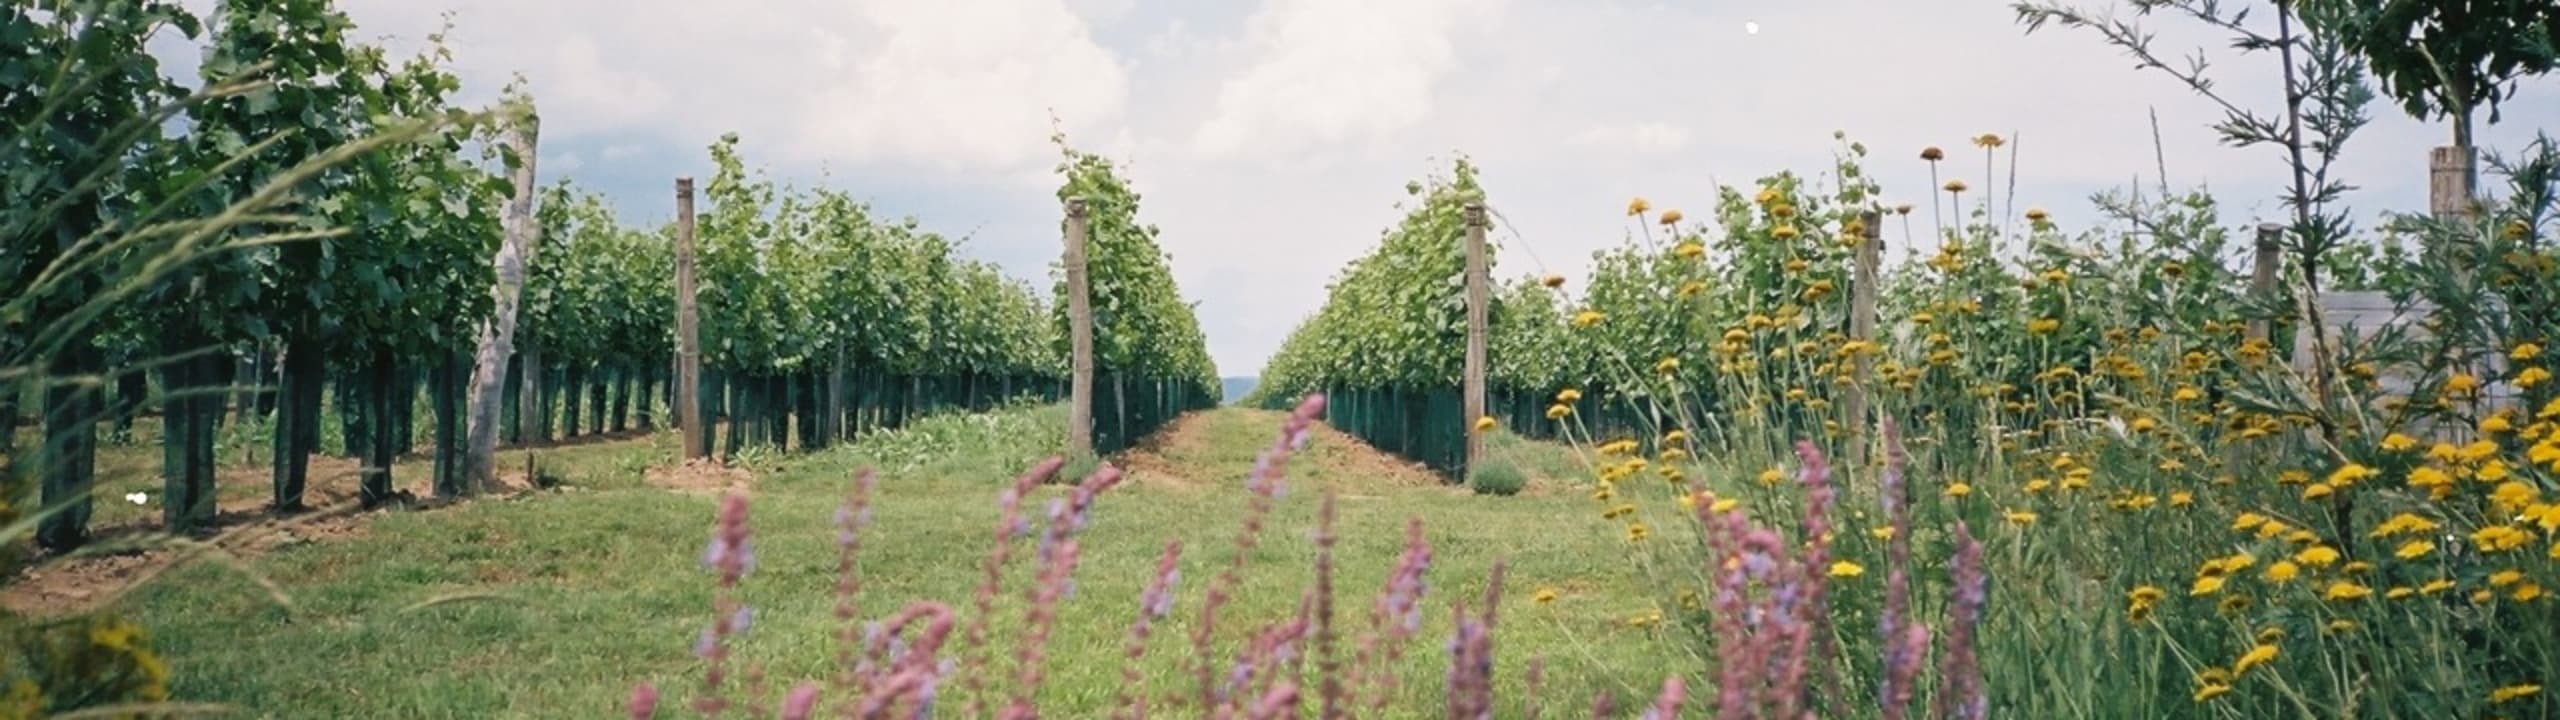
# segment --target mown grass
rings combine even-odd
[[[288,547],[251,563],[282,584],[298,605],[289,613],[243,576],[211,565],[185,568],[135,596],[134,611],[170,664],[176,698],[227,703],[266,717],[551,718],[612,716],[634,682],[649,680],[681,698],[699,684],[699,664],[687,651],[711,614],[712,581],[696,564],[711,527],[716,497],[650,487],[633,468],[672,457],[660,438],[557,451],[568,490],[378,518],[352,539]],[[1323,435],[1297,461],[1234,601],[1221,611],[1217,667],[1223,672],[1244,632],[1293,614],[1312,574],[1318,489],[1340,491],[1336,593],[1346,656],[1367,624],[1367,608],[1401,549],[1406,519],[1421,518],[1434,555],[1423,630],[1398,663],[1404,698],[1386,717],[1438,715],[1451,602],[1481,597],[1494,560],[1510,560],[1497,639],[1497,696],[1518,704],[1531,652],[1547,656],[1545,702],[1551,707],[1585,706],[1597,692],[1634,707],[1683,663],[1626,619],[1651,607],[1613,529],[1590,520],[1578,495],[1478,497],[1459,489],[1374,478],[1374,458]],[[1048,408],[929,420],[912,429],[816,455],[758,460],[752,514],[760,565],[741,587],[756,616],[735,657],[766,666],[774,688],[831,675],[833,513],[859,466],[883,472],[861,560],[863,618],[883,617],[918,599],[966,607],[991,541],[999,489],[1062,436],[1063,412]],[[1036,699],[1050,717],[1105,715],[1119,690],[1124,634],[1166,540],[1184,543],[1177,608],[1157,627],[1146,662],[1151,693],[1185,693],[1192,687],[1189,642],[1204,587],[1230,559],[1246,499],[1240,478],[1278,430],[1276,414],[1232,408],[1213,411],[1160,451],[1187,478],[1153,478],[1144,470],[1100,500],[1082,539],[1084,558],[1049,645],[1049,680]],[[1008,672],[1029,569],[1016,562],[993,625],[998,671]],[[956,682],[945,685],[946,711],[963,704]],[[1555,588],[1558,601],[1533,603],[1540,588]],[[1026,509],[1064,492],[1053,485]],[[436,598],[464,598],[407,611]]]

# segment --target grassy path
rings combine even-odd
[[[687,471],[667,472],[665,438],[639,438],[546,452],[543,463],[566,478],[562,490],[364,519],[362,528],[313,542],[276,547],[241,563],[290,595],[289,609],[241,571],[206,562],[181,568],[133,596],[134,611],[169,662],[178,698],[230,704],[270,718],[608,718],[634,681],[651,680],[681,698],[700,682],[691,639],[710,617],[711,580],[696,567],[716,501]],[[1649,632],[1621,622],[1647,605],[1609,527],[1591,516],[1587,499],[1566,493],[1488,499],[1460,492],[1327,431],[1293,462],[1289,489],[1250,558],[1245,584],[1220,623],[1218,657],[1229,657],[1244,631],[1292,614],[1312,574],[1311,530],[1322,487],[1341,493],[1338,596],[1346,639],[1366,627],[1366,608],[1400,550],[1407,518],[1421,518],[1435,553],[1423,632],[1406,651],[1401,673],[1410,708],[1437,709],[1451,601],[1482,596],[1485,574],[1498,554],[1512,560],[1496,642],[1504,696],[1515,696],[1530,652],[1548,656],[1550,706],[1580,707],[1601,690],[1633,701],[1681,657],[1664,643],[1626,641]],[[827,676],[831,656],[832,515],[856,467],[879,467],[881,494],[861,562],[863,617],[882,617],[915,600],[936,599],[965,607],[991,539],[999,488],[1061,436],[1062,412],[1048,409],[938,419],[824,454],[754,461],[727,478],[750,486],[760,565],[741,590],[758,614],[738,653],[771,669],[774,687]],[[1134,481],[1101,499],[1083,538],[1084,560],[1050,642],[1049,680],[1038,699],[1051,717],[1105,715],[1118,688],[1123,636],[1154,559],[1172,538],[1185,543],[1177,608],[1158,628],[1148,662],[1160,692],[1181,688],[1204,585],[1231,559],[1246,497],[1239,481],[1278,428],[1278,414],[1229,408],[1194,415],[1124,460]],[[1016,565],[995,619],[995,645],[1009,648],[1018,629],[1025,567]],[[1529,601],[1542,586],[1562,593],[1553,605]],[[1034,509],[1062,492],[1053,486],[1025,505]],[[407,610],[434,598],[466,598]]]

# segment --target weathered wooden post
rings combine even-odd
[[[1852,282],[1851,340],[1862,344],[1860,351],[1853,354],[1853,381],[1848,390],[1845,406],[1851,465],[1862,468],[1868,461],[1869,422],[1867,385],[1872,379],[1872,356],[1863,346],[1875,342],[1879,295],[1881,214],[1873,210],[1860,212],[1854,231],[1858,239]]]
[[[692,178],[680,177],[676,182],[677,226],[675,244],[678,363],[675,395],[676,411],[682,430],[684,459],[708,458],[711,429],[704,425],[700,397],[700,380],[701,362],[698,332],[694,246],[695,242],[694,183]]]
[[[1483,454],[1483,437],[1472,427],[1478,418],[1484,417],[1487,403],[1487,345],[1489,329],[1489,261],[1486,240],[1487,219],[1485,206],[1480,202],[1471,202],[1465,206],[1467,333],[1462,381],[1463,422],[1468,424],[1464,431],[1465,443],[1464,473],[1473,471]]]
[[[2272,222],[2258,225],[2254,249],[2253,272],[2249,294],[2253,300],[2263,301],[2275,293],[2280,263],[2281,239],[2285,226]],[[2249,320],[2247,327],[2247,340],[2269,341],[2272,323],[2266,317]]]
[[[1080,457],[1093,454],[1093,400],[1095,367],[1092,320],[1088,287],[1086,249],[1088,227],[1086,206],[1083,198],[1070,198],[1067,202],[1067,221],[1064,242],[1071,346],[1070,413],[1068,432],[1068,450]]]
[[[2471,215],[2476,207],[2477,156],[2473,147],[2457,146],[2434,147],[2430,153],[2430,214],[2440,220],[2453,220]],[[2470,263],[2455,262],[2451,264],[2458,278],[2466,283],[2471,277]],[[2449,252],[2449,247],[2433,246],[2423,250],[2430,253]]]

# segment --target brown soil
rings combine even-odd
[[[719,495],[733,492],[744,493],[750,491],[754,475],[746,468],[731,466],[709,459],[690,459],[678,466],[649,468],[644,475],[644,480],[650,485],[682,493]]]
[[[1277,434],[1286,413],[1253,409],[1228,408],[1215,411],[1188,413],[1112,461],[1131,472],[1133,482],[1179,489],[1191,489],[1241,480],[1237,478],[1194,478],[1206,461],[1218,454],[1216,433],[1234,431],[1225,425],[1240,423],[1256,430],[1257,450]],[[1450,487],[1423,465],[1381,452],[1352,436],[1320,423],[1313,427],[1314,439],[1290,460],[1293,466],[1303,469],[1294,475],[1307,475],[1303,468],[1323,466],[1325,475],[1336,479],[1344,499],[1369,499],[1374,496],[1356,494],[1361,489]]]
[[[95,528],[89,547],[69,557],[53,558],[39,552],[19,573],[0,582],[0,608],[25,616],[42,617],[89,612],[115,601],[133,587],[173,566],[176,560],[216,553],[245,561],[289,545],[361,537],[374,514],[396,508],[438,508],[453,502],[428,499],[432,494],[432,477],[423,472],[400,473],[399,478],[414,481],[396,489],[397,497],[385,510],[358,510],[360,464],[347,458],[313,457],[305,497],[312,510],[285,517],[270,512],[264,492],[218,499],[216,518],[211,527],[193,538],[174,538],[164,533],[165,523],[156,516],[135,523]],[[271,476],[265,467],[243,466],[221,470],[216,487],[266,488]],[[513,497],[533,488],[522,469],[500,471],[494,498]]]

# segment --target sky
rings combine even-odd
[[[1043,290],[1059,249],[1055,127],[1075,146],[1119,160],[1201,321],[1221,373],[1250,376],[1324,297],[1327,283],[1398,220],[1406,182],[1446,172],[1460,154],[1477,164],[1497,214],[1495,276],[1586,273],[1593,253],[1637,231],[1622,211],[1632,197],[1703,215],[1721,184],[1745,188],[1779,170],[1825,171],[1841,145],[1835,131],[1872,149],[1866,165],[1893,201],[1929,202],[1921,147],[1943,145],[1978,189],[1982,157],[1967,139],[1996,132],[2016,144],[2017,206],[2046,208],[2068,228],[2094,221],[2091,194],[2141,184],[2213,190],[2235,228],[2277,216],[2285,167],[2271,149],[2236,150],[2215,143],[2216,107],[2087,33],[2058,27],[2027,34],[2006,0],[1572,0],[731,0],[338,0],[366,38],[406,56],[449,18],[464,102],[487,103],[515,75],[526,77],[543,117],[539,173],[607,193],[625,222],[655,225],[672,216],[673,178],[710,176],[708,146],[724,132],[739,132],[747,161],[786,183],[844,188],[888,215],[910,215]],[[2426,208],[2427,150],[2451,134],[2380,101],[2340,165],[2359,219]],[[2271,55],[2241,56],[2179,17],[2145,20],[2167,53],[2205,52],[2222,90],[2251,107],[2272,108],[2281,72]],[[2560,76],[2533,80],[2478,137],[2484,148],[2514,152],[2560,118]],[[2109,0],[2072,0],[2101,11]]]

